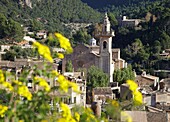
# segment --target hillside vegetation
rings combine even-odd
[[[28,7],[25,3],[24,5],[19,4],[19,0],[1,0],[0,3],[0,13],[4,14],[7,18],[11,18],[16,21],[27,26],[35,27],[34,30],[42,29],[44,28],[52,32],[57,31],[67,32],[68,31],[66,27],[64,27],[63,23],[77,22],[82,23],[91,23],[99,22],[100,20],[100,13],[96,11],[79,0],[38,0],[40,1],[35,0],[31,0],[32,6],[32,8]]]
[[[116,35],[113,39],[113,47],[121,48],[122,53],[122,57],[127,61],[131,63],[133,67],[139,71],[146,69],[151,70],[151,66],[156,68],[157,62],[161,61],[159,54],[164,50],[170,48],[170,0],[149,0],[145,1],[141,0],[99,0],[101,1],[95,0],[31,0],[31,7],[25,4],[20,4],[18,0],[1,0],[0,3],[0,35],[1,43],[8,42],[8,40],[13,40],[18,41],[22,39],[23,35],[23,28],[19,26],[21,24],[25,27],[29,27],[30,31],[36,31],[43,29],[47,30],[49,32],[62,32],[65,36],[70,38],[71,43],[75,45],[79,43],[88,43],[88,41],[94,33],[93,33],[96,27],[95,23],[102,22],[104,12],[108,12],[109,17],[112,25],[112,29],[115,30]],[[136,18],[144,20],[140,24],[141,29],[137,30],[133,28],[123,27],[118,26],[118,19],[125,15],[129,18]],[[74,23],[92,23],[94,24],[86,28],[81,29],[76,32],[71,33],[71,29],[67,25],[73,22]]]

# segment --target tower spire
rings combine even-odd
[[[105,33],[109,33],[110,31],[110,22],[106,11],[103,23],[102,32]]]

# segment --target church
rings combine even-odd
[[[91,67],[93,65],[103,70],[103,72],[107,73],[109,77],[109,81],[112,82],[113,82],[113,74],[114,70],[119,69],[125,68],[127,67],[127,63],[122,59],[120,57],[120,49],[118,48],[113,48],[112,50],[112,37],[114,37],[115,36],[113,31],[111,30],[111,26],[106,12],[105,17],[102,26],[102,31],[97,33],[97,34],[94,36],[99,38],[99,45],[97,45],[97,43],[96,39],[92,38],[89,42],[89,45],[85,44],[78,44],[75,48],[74,46],[74,51],[72,54],[68,55],[67,54],[63,60],[62,65],[63,66],[62,69],[63,73],[65,71],[65,67],[68,60],[71,60],[73,65],[74,71],[76,71],[81,68],[85,68],[87,69]]]

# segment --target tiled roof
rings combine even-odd
[[[152,78],[139,75],[138,74],[135,81],[139,82],[140,83],[144,83],[149,81],[153,83],[154,83],[154,80],[156,80]]]
[[[125,113],[126,113],[131,116],[131,117],[133,121],[134,122],[147,122],[147,115],[146,111],[125,111]],[[126,116],[121,116],[121,121],[124,122],[126,120]],[[148,122],[150,122],[149,120]]]
[[[166,120],[167,116],[166,118],[166,113],[160,112],[147,112],[147,121],[150,122],[167,122]]]
[[[0,61],[0,67],[13,68],[20,68],[24,66],[31,66],[29,67],[37,66],[38,69],[44,69],[44,64],[48,64],[47,65],[52,67],[48,67],[54,69],[57,67],[57,64],[54,64],[53,62],[53,64],[49,62],[37,61]]]
[[[105,94],[103,95],[108,94],[113,94],[111,88],[112,87],[97,87],[93,89],[94,94],[96,95],[100,95]]]
[[[155,76],[149,75],[144,75],[146,76],[141,76],[143,77],[154,80],[160,78]]]

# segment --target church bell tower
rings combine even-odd
[[[110,22],[108,18],[107,13],[105,13],[105,16],[102,27],[102,32],[99,32],[101,33],[97,36],[99,36],[100,46],[100,55],[99,66],[103,71],[109,75],[109,81],[112,82],[113,82],[113,78],[114,64],[112,61],[112,37],[114,36],[114,32],[112,32],[110,26]]]

